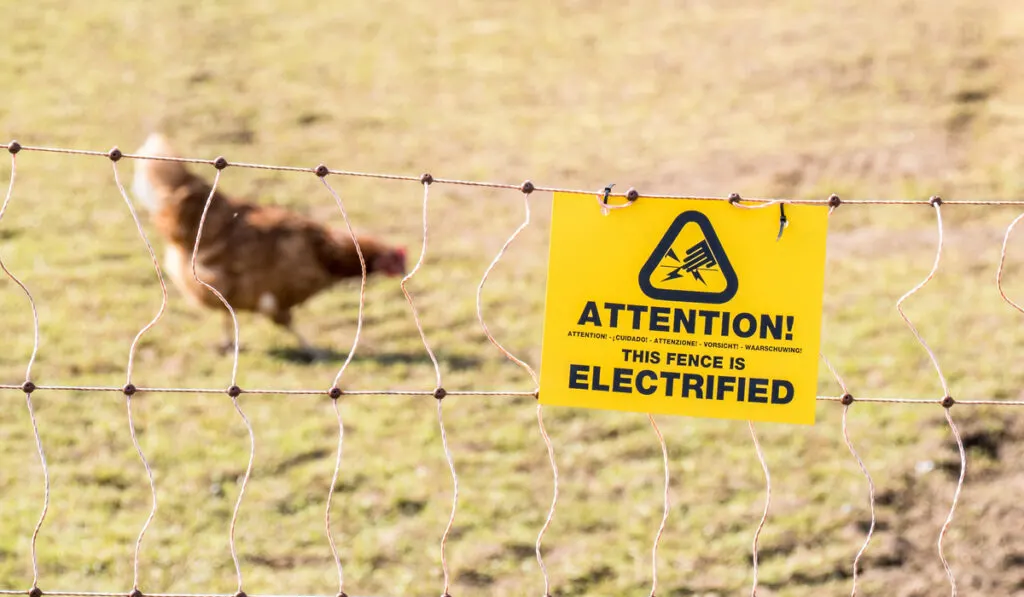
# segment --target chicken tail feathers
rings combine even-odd
[[[167,190],[183,186],[189,182],[191,175],[185,164],[181,162],[161,160],[151,160],[141,159],[136,161],[132,190],[134,195],[148,207],[155,210],[159,208],[160,198]],[[155,132],[150,134],[142,146],[137,150],[137,154],[145,156],[164,157],[178,157],[176,152],[163,134]]]

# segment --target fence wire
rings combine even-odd
[[[0,145],[11,154],[11,178],[0,212],[1,221],[14,195],[18,153],[23,151],[101,157],[111,160],[114,180],[151,259],[163,295],[159,311],[137,332],[128,351],[125,386],[35,385],[31,373],[39,351],[39,315],[33,294],[7,266],[0,255],[0,270],[24,292],[32,311],[34,340],[23,383],[0,384],[0,390],[23,391],[44,479],[44,494],[41,512],[30,539],[32,578],[29,590],[0,589],[0,595],[75,597],[308,597],[314,596],[249,595],[245,592],[241,565],[234,540],[235,526],[255,461],[256,435],[238,400],[243,395],[330,396],[338,426],[338,441],[331,485],[325,500],[325,530],[338,577],[338,592],[331,597],[346,597],[344,571],[332,528],[332,505],[335,486],[342,467],[344,420],[337,400],[344,396],[433,396],[437,401],[437,420],[444,454],[452,476],[452,510],[439,542],[443,582],[442,597],[450,597],[451,582],[446,549],[458,508],[459,480],[444,424],[443,401],[447,396],[538,397],[538,376],[531,366],[508,351],[492,334],[483,315],[482,294],[486,281],[520,233],[530,225],[530,195],[535,192],[594,193],[602,210],[627,208],[639,195],[635,188],[623,193],[538,186],[528,180],[520,184],[440,178],[425,174],[419,176],[331,169],[322,164],[312,168],[226,161],[224,157],[205,159],[129,154],[114,148],[108,152],[25,145],[13,141]],[[223,170],[227,167],[315,174],[335,201],[349,232],[353,230],[341,196],[328,184],[327,175],[414,182],[422,185],[423,226],[422,249],[416,265],[400,282],[424,347],[434,367],[437,382],[433,389],[415,390],[342,389],[339,384],[358,347],[363,322],[367,266],[357,239],[354,244],[362,270],[356,331],[351,349],[329,387],[321,389],[265,388],[242,388],[237,385],[239,352],[239,323],[234,309],[217,288],[200,278],[195,265],[204,224]],[[124,398],[132,441],[148,478],[153,506],[138,535],[132,559],[133,582],[131,591],[96,592],[40,590],[37,542],[49,509],[50,481],[47,462],[32,399],[37,392],[101,392],[117,394]],[[251,439],[248,463],[232,515],[228,541],[237,579],[236,594],[143,593],[139,587],[140,555],[144,537],[158,511],[157,489],[153,471],[139,443],[131,409],[132,398],[140,393],[181,394],[228,394]],[[233,361],[230,380],[226,387],[146,387],[133,384],[134,359],[141,338],[160,321],[167,307],[167,288],[158,259],[119,176],[118,163],[122,158],[210,165],[216,169],[191,255],[191,274],[195,280],[216,295],[232,317]],[[427,251],[429,234],[428,201],[432,184],[458,185],[520,191],[524,201],[524,220],[509,237],[482,276],[476,295],[477,318],[482,330],[495,348],[529,375],[534,387],[530,390],[478,390],[448,391],[443,387],[441,369],[426,336],[414,298],[407,285],[421,267]],[[942,408],[960,454],[960,473],[947,516],[938,533],[936,547],[954,597],[959,592],[955,574],[942,546],[953,520],[966,477],[967,461],[963,440],[951,413],[953,406],[1024,407],[1024,400],[953,399],[936,355],[903,310],[903,304],[932,280],[941,265],[944,235],[942,206],[1024,206],[1021,200],[904,200],[875,199],[843,200],[835,195],[822,199],[753,198],[647,194],[650,198],[726,201],[741,209],[793,204],[828,206],[830,215],[841,205],[929,206],[935,211],[937,230],[937,246],[934,263],[926,278],[901,296],[895,305],[902,319],[931,360],[940,382],[942,398],[856,397],[825,355],[820,355],[843,393],[839,395],[818,395],[817,401],[842,404],[842,437],[866,481],[871,522],[860,547],[852,559],[851,597],[857,597],[861,559],[871,543],[876,523],[875,487],[870,472],[851,441],[847,420],[851,407],[856,403],[891,405],[904,404]],[[545,597],[555,593],[542,553],[542,541],[553,520],[558,502],[559,476],[555,449],[544,423],[542,406],[537,404],[537,422],[552,471],[552,501],[536,540],[535,551]],[[658,547],[669,520],[671,479],[668,446],[653,416],[648,418],[662,451],[664,476],[663,515],[653,540],[651,552],[651,597],[658,591]],[[748,422],[750,436],[765,479],[765,508],[753,536],[751,552],[752,575],[751,596],[758,595],[759,536],[769,520],[772,488],[770,471],[752,422]],[[1004,301],[1024,315],[1024,309],[1006,295],[1002,284],[1008,241],[1023,213],[1006,228],[996,278],[997,289]],[[606,204],[607,197],[621,197],[630,202],[618,205]],[[787,223],[783,216],[780,234]]]

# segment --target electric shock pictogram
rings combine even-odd
[[[727,303],[737,292],[739,283],[736,273],[709,219],[702,213],[691,210],[679,214],[673,221],[641,269],[639,275],[640,289],[649,297],[658,300],[712,304]]]

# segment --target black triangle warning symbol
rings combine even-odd
[[[644,294],[653,299],[670,301],[721,304],[732,300],[738,289],[738,278],[709,220],[703,213],[696,211],[686,211],[676,217],[642,268],[639,275],[639,285]]]

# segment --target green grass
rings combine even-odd
[[[164,128],[187,155],[243,161],[505,181],[600,189],[610,182],[649,193],[851,198],[1017,198],[1024,188],[1021,103],[1024,18],[1011,0],[865,3],[753,2],[675,4],[666,2],[375,3],[257,2],[68,3],[40,0],[5,6],[0,57],[0,136],[35,145],[134,150],[152,125]],[[35,383],[122,385],[130,341],[161,304],[155,275],[104,159],[23,152],[10,209],[0,223],[0,255],[37,298],[42,329]],[[451,504],[451,485],[431,398],[345,397],[346,440],[333,517],[350,595],[435,595],[441,592],[440,539]],[[561,472],[560,503],[543,550],[556,595],[647,594],[650,581],[650,547],[661,516],[661,451],[644,415],[551,409],[544,411]],[[116,394],[39,392],[34,398],[51,474],[51,505],[39,539],[41,588],[129,591],[134,541],[150,507],[145,474],[130,441],[123,398]],[[155,470],[161,508],[142,547],[141,586],[144,591],[233,592],[236,587],[226,534],[248,454],[247,432],[226,396],[142,395],[133,402],[140,441]],[[551,500],[551,474],[531,399],[450,397],[444,413],[460,483],[460,503],[448,553],[455,596],[540,594],[543,585],[531,550]],[[940,397],[942,389],[926,355],[897,315],[895,301],[928,274],[937,238],[930,208],[845,206],[831,216],[823,348],[857,396]],[[248,593],[333,593],[336,581],[322,521],[338,434],[326,397],[243,396],[257,439],[255,464],[236,535]],[[771,515],[761,539],[763,595],[842,594],[867,515],[866,483],[842,442],[839,405],[824,403],[814,427],[759,426],[774,485]],[[743,423],[661,417],[671,460],[673,508],[660,553],[660,595],[722,595],[746,591],[751,579],[750,542],[763,505],[763,477]],[[921,595],[948,591],[933,543],[951,500],[959,461],[939,409],[854,405],[849,428],[883,498],[879,532],[865,559],[864,594]],[[939,275],[904,307],[938,355],[956,398],[1020,398],[1020,315],[1000,300],[994,282],[1002,235],[1017,209],[943,207],[947,243]],[[519,193],[434,185],[430,206],[431,237],[423,269],[410,283],[448,389],[531,389],[528,378],[489,344],[476,321],[475,292],[482,272],[523,217]],[[1024,482],[1012,466],[1022,428],[1012,411],[952,411],[977,438],[997,437],[1002,451],[973,450],[964,501],[945,544],[963,589],[991,595],[1021,590],[1013,568],[1019,513],[1009,498]],[[531,364],[539,363],[550,196],[535,194],[532,219],[483,290],[487,324],[504,345]],[[29,538],[41,507],[42,479],[22,393],[0,394],[0,588],[30,586]],[[365,334],[343,382],[347,388],[433,389],[433,373],[396,280],[374,280],[368,285]],[[221,332],[217,315],[192,311],[172,288],[168,312],[140,346],[134,381],[144,386],[227,387],[232,363],[209,350]],[[331,178],[356,225],[420,249],[421,190],[413,183]],[[341,363],[299,366],[273,356],[292,341],[264,320],[242,315],[241,387],[328,388]],[[336,207],[314,176],[228,168],[223,189],[343,224]],[[358,284],[344,284],[300,308],[297,325],[318,343],[345,354],[355,329]],[[29,305],[14,283],[0,283],[0,381],[20,384],[32,345]],[[1012,297],[1024,296],[1020,237],[1011,241],[1005,284]],[[840,392],[822,366],[820,393]],[[915,473],[917,463],[931,460],[934,473]]]

